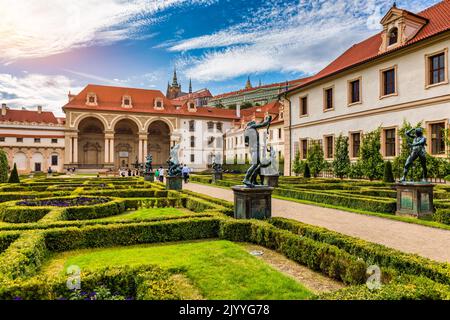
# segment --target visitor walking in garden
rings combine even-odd
[[[188,183],[190,170],[188,166],[185,163],[182,169],[182,174],[184,181],[184,183]]]
[[[155,176],[156,180],[159,180],[160,173],[159,168],[155,171]]]
[[[159,180],[160,182],[164,182],[164,177],[165,171],[163,167],[160,167],[160,171]]]

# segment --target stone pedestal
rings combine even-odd
[[[154,180],[155,174],[152,172],[151,172],[147,174],[144,174],[144,179],[145,181],[154,182]]]
[[[264,178],[264,185],[266,185],[270,187],[278,187],[279,175],[265,175]]]
[[[266,186],[258,186],[251,188],[244,186],[233,186],[232,189],[234,193],[234,217],[237,219],[264,219],[271,218],[271,205],[272,193],[274,188]]]
[[[214,183],[219,180],[223,180],[223,173],[221,172],[214,172],[212,175],[212,182]]]
[[[432,215],[434,210],[433,199],[433,191],[434,185],[429,183],[411,182],[407,182],[405,183],[400,183],[396,185],[397,195],[397,208],[396,215],[404,216],[408,216],[412,217],[419,218]]]
[[[182,190],[182,177],[180,176],[176,176],[170,177],[172,176],[167,176],[166,179],[166,189],[171,190]]]

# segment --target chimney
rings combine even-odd
[[[39,114],[43,113],[42,112],[42,106],[39,105],[37,108],[38,115]]]
[[[236,115],[239,119],[241,116],[241,108],[240,104],[237,104],[236,107]]]
[[[7,107],[5,103],[3,103],[2,106],[1,111],[1,115],[4,116],[6,115],[7,111]]]

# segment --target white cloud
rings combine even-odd
[[[165,44],[169,51],[184,53],[177,65],[183,68],[187,76],[200,81],[222,81],[246,74],[279,71],[288,72],[315,73],[330,62],[353,44],[377,32],[381,28],[379,22],[393,2],[389,0],[341,0],[331,1],[321,0],[299,1],[294,3],[277,0],[270,0],[257,10],[243,22],[212,34]],[[439,0],[413,0],[408,2],[406,8],[415,11],[434,3]],[[188,52],[195,49],[205,49],[205,53],[201,57],[189,56]]]
[[[75,86],[73,80],[61,75],[26,74],[22,77],[18,77],[7,74],[0,74],[0,97],[1,103],[5,103],[11,107],[22,108],[34,108],[38,105],[42,105],[45,110],[52,111],[59,116],[63,115],[61,107],[69,101],[67,95],[72,88],[72,93],[78,93],[83,88]]]
[[[152,16],[170,7],[197,4],[210,4],[213,0],[89,0],[44,0],[0,0],[1,15],[0,22],[0,62],[9,63],[18,59],[43,57],[64,52],[77,47],[106,44],[134,37],[140,39],[144,36],[138,33],[140,27],[158,22],[158,18]]]

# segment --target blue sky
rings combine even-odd
[[[192,78],[194,90],[207,87],[215,94],[241,89],[249,75],[255,86],[261,80],[263,84],[294,79],[313,74],[328,64],[350,46],[379,31],[381,19],[394,2],[385,0],[306,0],[288,1],[274,0],[266,1],[222,0],[74,0],[0,0],[2,15],[0,24],[0,101],[14,107],[34,108],[38,104],[61,115],[61,107],[66,101],[69,90],[75,93],[89,83],[159,89],[164,92],[173,72],[173,67],[177,66],[180,83],[187,89],[189,78]],[[398,7],[417,12],[440,1],[436,0],[397,0]]]

